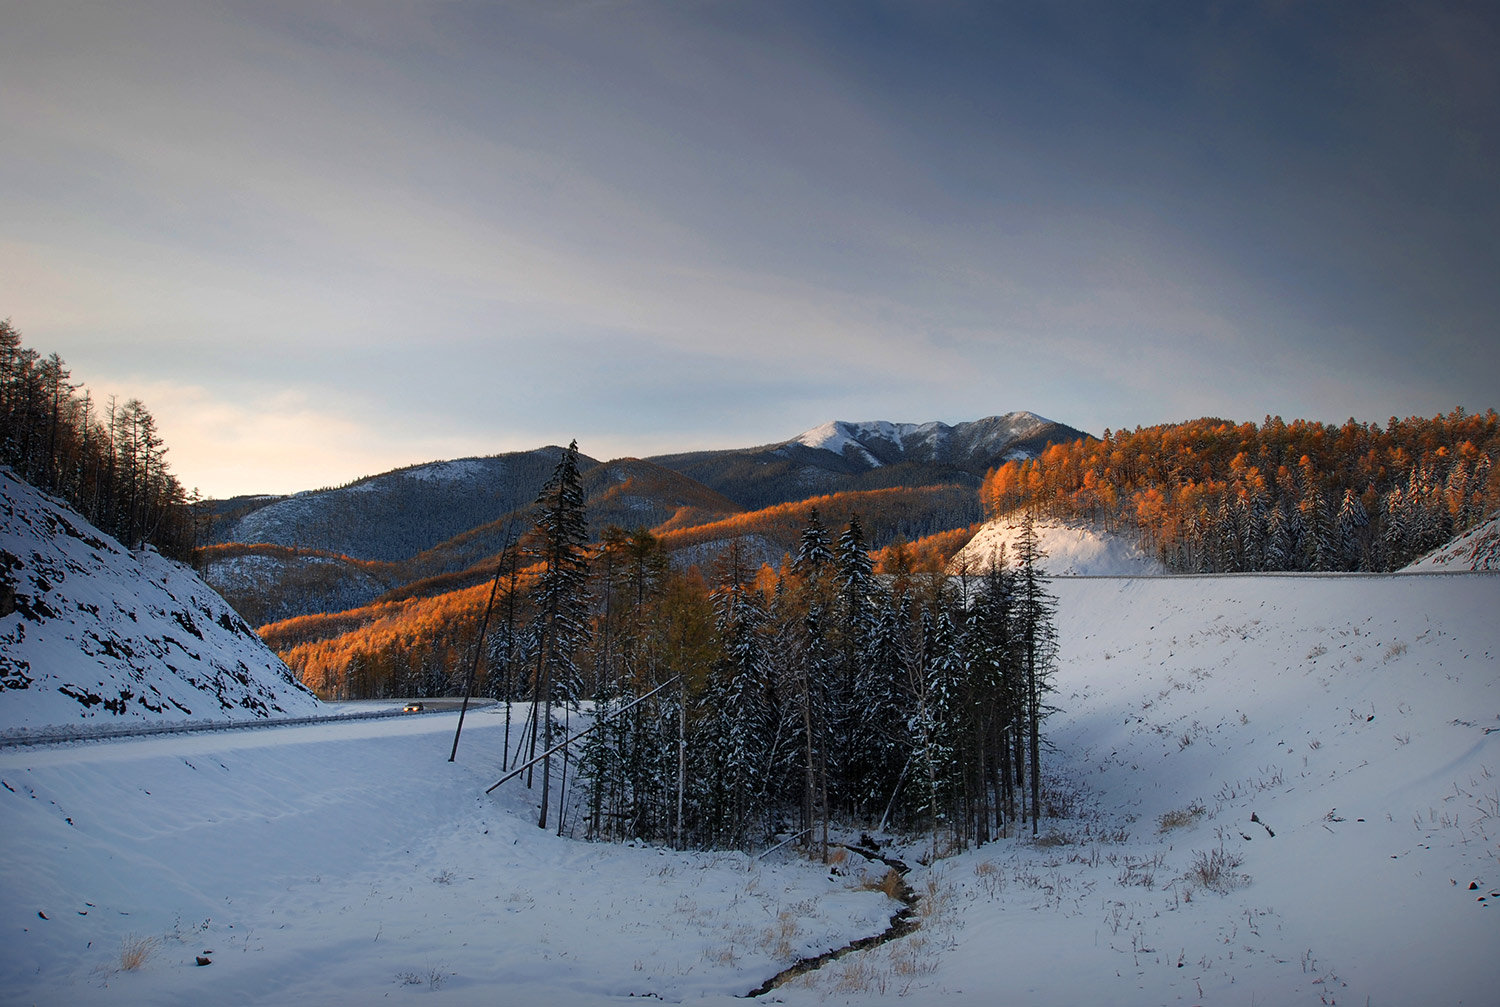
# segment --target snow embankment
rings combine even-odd
[[[1040,565],[1052,576],[1153,576],[1166,574],[1165,567],[1126,539],[1081,522],[1037,520],[1034,527],[1039,544],[1047,555]],[[987,522],[949,563],[949,573],[976,573],[988,570],[997,557],[1003,555],[1008,563],[1015,563],[1021,531],[1021,515],[1012,514]]]
[[[1500,512],[1486,521],[1455,537],[1443,546],[1403,568],[1404,572],[1463,571],[1500,572]]]
[[[230,607],[189,569],[150,550],[131,552],[62,504],[18,479],[9,469],[0,469],[0,730],[178,720],[235,720],[316,714],[319,702]]]

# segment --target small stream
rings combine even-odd
[[[916,918],[916,909],[921,897],[904,882],[910,868],[903,861],[881,855],[878,851],[864,847],[836,843],[830,844],[884,864],[897,872],[902,879],[897,896],[903,907],[891,916],[888,928],[878,934],[860,938],[843,946],[812,957],[800,959],[743,997],[750,998],[761,996],[798,977],[821,968],[826,964],[855,951],[866,950],[905,936],[915,931],[921,925]]]

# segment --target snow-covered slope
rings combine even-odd
[[[53,748],[0,751],[0,823],[7,849],[0,861],[0,1002],[9,1004],[352,1005],[399,1003],[584,1005],[714,1001],[729,1004],[791,961],[881,929],[899,905],[879,891],[858,890],[858,877],[780,854],[754,861],[740,853],[698,854],[569,840],[536,827],[534,792],[518,779],[485,796],[498,775],[507,736],[499,707],[469,712],[455,763],[448,763],[455,714],[197,735]],[[120,947],[131,935],[155,941],[143,968],[122,971]],[[587,814],[574,798],[569,815]]]
[[[202,578],[252,624],[259,626],[310,613],[340,611],[366,605],[400,581],[390,564],[363,562],[336,555],[280,547],[228,545],[205,549],[200,562]]]
[[[134,554],[63,505],[18,479],[9,469],[0,469],[0,708],[0,728],[31,728],[105,721],[230,720],[302,715],[317,711],[318,702],[243,620],[190,570],[147,549]]]
[[[1448,543],[1404,568],[1407,572],[1438,571],[1500,571],[1500,514],[1496,514],[1486,521],[1457,536]]]
[[[1124,538],[1083,523],[1040,520],[1034,525],[1040,546],[1048,555],[1041,565],[1052,576],[1147,576],[1165,574],[1166,570],[1160,563]],[[1020,515],[1008,515],[986,523],[948,565],[950,573],[987,571],[996,557],[1003,554],[1009,562],[1014,563],[1021,530]]]

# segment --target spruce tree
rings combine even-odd
[[[534,508],[534,557],[543,567],[535,588],[536,612],[533,628],[537,660],[533,703],[540,706],[540,742],[544,753],[551,750],[554,724],[552,710],[560,693],[566,703],[577,700],[575,653],[586,636],[587,531],[576,440],[571,442],[539,495]],[[547,828],[551,758],[542,759],[542,788],[538,827]]]
[[[1025,722],[1027,737],[1032,833],[1037,835],[1040,806],[1040,723],[1044,716],[1043,699],[1049,688],[1050,673],[1056,657],[1055,599],[1047,590],[1047,578],[1039,563],[1047,556],[1037,538],[1032,515],[1028,512],[1023,521],[1022,532],[1018,545],[1015,606],[1017,643],[1021,653],[1025,695]]]

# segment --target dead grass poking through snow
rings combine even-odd
[[[866,954],[855,954],[839,961],[833,974],[832,993],[886,993],[888,986],[888,977],[884,970],[880,969],[872,957]]]
[[[878,878],[868,875],[859,886],[859,890],[868,891],[879,891],[894,899],[899,899],[904,885],[901,874],[893,868],[888,868],[884,875]]]
[[[1225,849],[1222,843],[1216,848],[1206,851],[1195,851],[1192,867],[1188,875],[1189,880],[1204,888],[1223,894],[1248,884],[1251,878],[1237,871],[1244,861],[1238,854]]]
[[[138,937],[132,933],[122,939],[120,954],[120,968],[125,971],[134,971],[142,968],[159,946],[159,940],[155,937]]]
[[[1193,824],[1206,813],[1206,807],[1201,801],[1195,800],[1185,808],[1174,809],[1164,813],[1159,817],[1159,832],[1165,832],[1178,828],[1188,826]]]
[[[798,914],[791,909],[781,911],[775,924],[764,929],[761,933],[759,948],[777,960],[788,961],[795,957],[792,941],[796,938],[799,930]]]

